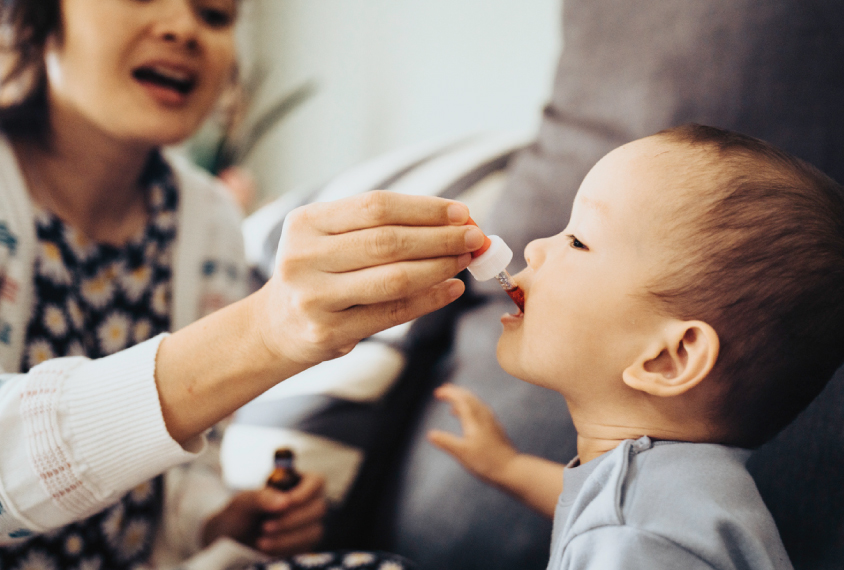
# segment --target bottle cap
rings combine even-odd
[[[506,269],[513,257],[513,252],[500,237],[494,235],[487,236],[490,241],[489,245],[483,253],[474,257],[468,266],[470,272],[474,278],[480,281],[485,281],[494,277]]]

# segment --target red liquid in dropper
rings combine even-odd
[[[517,306],[521,312],[524,312],[524,293],[520,287],[517,286],[512,289],[506,290],[505,291],[510,297]]]

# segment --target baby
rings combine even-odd
[[[555,519],[549,569],[616,569],[791,568],[776,527],[744,465],[751,451],[774,436],[819,393],[844,357],[844,189],[811,166],[756,139],[710,127],[691,125],[668,130],[623,146],[606,155],[586,176],[577,194],[568,226],[560,235],[534,241],[524,250],[528,267],[514,278],[527,296],[524,312],[505,316],[497,353],[501,366],[512,375],[563,394],[577,431],[577,457],[566,466],[516,452],[490,410],[468,391],[447,384],[436,395],[450,403],[463,428],[463,437],[440,431],[430,432],[431,441],[457,458],[469,471]]]

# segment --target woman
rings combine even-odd
[[[126,568],[149,560],[152,538],[161,520],[164,486],[158,473],[198,455],[205,445],[204,431],[270,386],[319,362],[346,353],[363,337],[443,306],[463,293],[462,283],[449,278],[464,268],[483,238],[478,230],[463,226],[469,212],[453,202],[376,193],[336,204],[315,205],[292,213],[283,234],[277,272],[264,288],[241,301],[245,274],[235,208],[214,183],[159,149],[187,138],[209,113],[233,71],[235,0],[5,0],[2,10],[8,39],[2,95],[0,154],[0,362],[7,376],[0,388],[0,416],[4,437],[0,461],[0,539],[0,566]],[[184,543],[192,547],[226,534],[275,556],[307,549],[318,540],[324,507],[318,478],[311,476],[289,495],[267,490],[239,495],[228,503],[182,474],[207,500],[176,510],[176,522],[188,530]]]

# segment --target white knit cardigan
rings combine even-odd
[[[33,265],[37,245],[32,205],[18,164],[9,142],[0,136],[0,333],[0,510],[0,545],[18,542],[35,533],[43,533],[91,515],[114,503],[127,491],[170,468],[199,456],[207,446],[204,436],[184,448],[170,437],[164,424],[154,378],[155,357],[162,335],[99,361],[76,357],[53,359],[33,368],[28,374],[19,374],[26,329],[33,305]],[[174,331],[246,294],[246,271],[238,209],[222,187],[180,158],[169,153],[166,158],[175,172],[180,194],[173,272],[172,326]],[[187,553],[198,546],[199,521],[219,507],[229,496],[207,465],[215,465],[212,459],[199,470],[199,482],[183,466],[167,476],[167,520],[176,525],[167,532]]]

